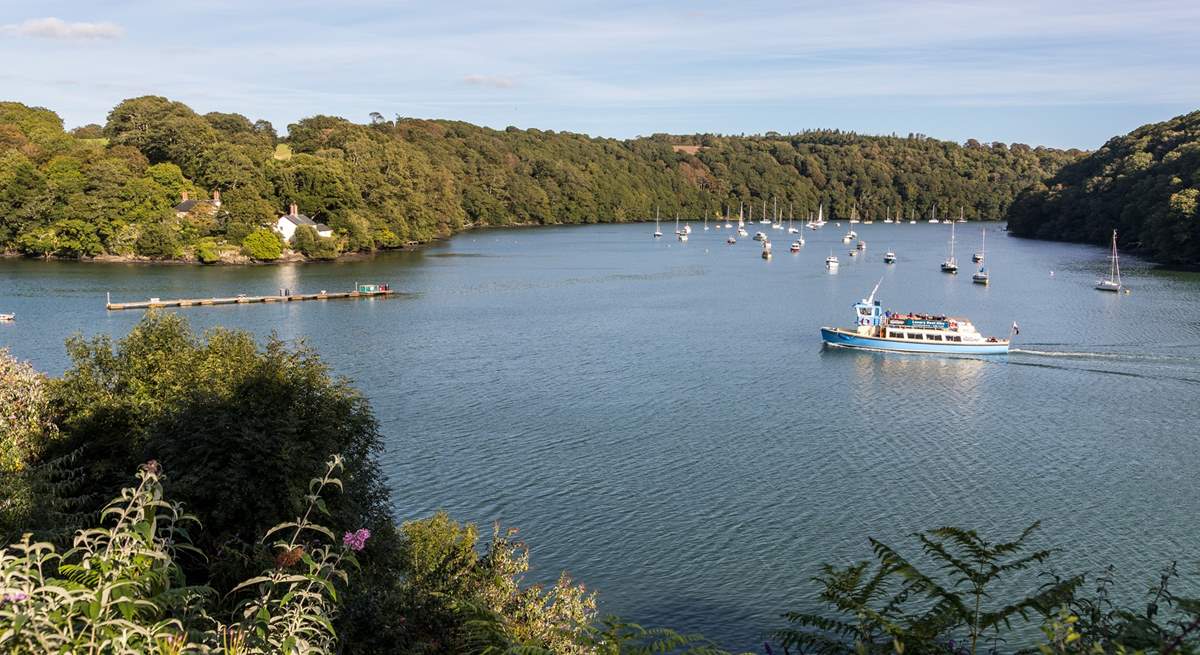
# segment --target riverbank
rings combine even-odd
[[[528,229],[546,227],[581,227],[602,224],[651,224],[655,222],[650,219],[636,220],[609,220],[590,223],[553,223],[523,222],[500,225],[480,224],[469,224],[445,237],[441,237],[426,241],[411,241],[395,248],[381,248],[368,252],[351,252],[343,253],[334,258],[311,258],[293,250],[285,250],[279,258],[272,260],[260,260],[249,257],[233,246],[221,251],[218,260],[210,262],[202,261],[190,253],[178,258],[155,258],[132,254],[128,255],[102,254],[91,257],[72,257],[57,255],[33,256],[14,251],[0,252],[0,258],[57,261],[77,261],[91,263],[181,266],[267,266],[281,264],[314,263],[342,263],[372,260],[379,254],[415,251],[439,244],[443,244],[457,235],[477,231],[512,229]],[[680,218],[681,222],[696,224],[704,222],[704,218]],[[994,224],[1005,223],[1003,219],[979,220],[969,222]],[[832,223],[845,222],[844,218],[829,219]],[[724,221],[723,217],[720,221],[713,221],[714,225]]]
[[[186,256],[172,259],[154,258],[136,255],[124,255],[102,254],[91,257],[71,257],[55,255],[33,256],[11,251],[0,253],[0,259],[17,259],[51,261],[70,261],[101,264],[131,264],[173,266],[188,266],[192,265],[208,267],[233,266],[266,266],[282,264],[347,262],[368,260],[380,253],[410,251],[429,245],[437,241],[401,246],[397,248],[381,249],[371,252],[358,252],[344,253],[335,258],[329,259],[308,258],[296,251],[286,251],[279,258],[272,260],[257,260],[243,254],[222,254],[218,260],[213,262],[204,262],[193,256]]]

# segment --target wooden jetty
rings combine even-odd
[[[151,298],[145,301],[125,302],[112,303],[110,292],[107,296],[106,310],[147,309],[174,307],[208,306],[241,304],[268,303],[280,303],[301,301],[389,297],[398,293],[385,285],[357,285],[354,291],[328,292],[323,290],[318,293],[274,295],[257,295],[253,296],[242,294],[230,297],[193,298],[171,299]]]

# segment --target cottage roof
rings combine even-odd
[[[286,220],[297,226],[305,225],[314,226],[318,225],[311,218],[303,214],[286,214],[280,217],[282,220]]]
[[[192,199],[187,199],[182,201],[174,207],[174,211],[182,213],[185,213],[191,210],[199,201]]]

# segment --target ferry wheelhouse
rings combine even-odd
[[[871,297],[853,305],[856,323],[854,328],[821,327],[822,338],[825,344],[837,347],[915,353],[1008,354],[1010,339],[982,336],[968,319],[929,314],[885,312],[873,292]]]

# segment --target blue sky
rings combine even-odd
[[[753,133],[835,127],[867,133],[924,133],[934,137],[1092,148],[1135,127],[1200,108],[1200,2],[865,1],[861,2],[416,2],[369,0],[42,1],[34,3],[0,0],[0,98],[50,107],[71,126],[103,120],[108,110],[123,98],[154,93],[186,102],[198,111],[233,111],[272,121],[281,131],[298,118],[324,112],[366,122],[368,113],[458,119],[500,128],[511,125],[624,137],[661,132]]]

